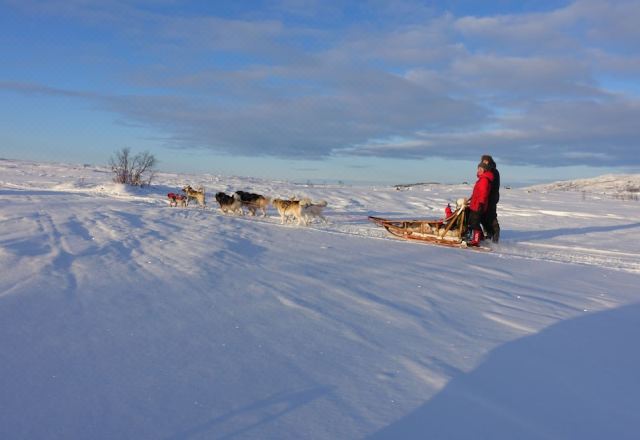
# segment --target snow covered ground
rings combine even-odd
[[[540,191],[544,192],[555,191],[583,191],[591,196],[598,195],[610,196],[622,199],[638,200],[640,193],[640,174],[634,174],[630,175],[604,175],[594,178],[581,179],[543,184],[530,187],[529,191]]]
[[[467,185],[419,185],[399,192],[392,187],[315,186],[237,177],[159,173],[152,188],[133,189],[113,184],[108,170],[97,167],[0,160],[0,439],[81,439],[406,439],[636,439],[640,434],[640,350],[634,338],[640,330],[640,202],[599,195],[583,185],[578,192],[532,189],[502,189],[499,211],[503,242],[488,253],[399,241],[368,221],[366,216],[440,218],[446,203],[471,193]],[[212,193],[242,189],[275,197],[306,196],[327,201],[328,224],[316,222],[307,227],[279,224],[279,217],[272,207],[267,218],[223,215],[216,208]],[[169,208],[165,195],[188,183],[207,187],[208,208]]]

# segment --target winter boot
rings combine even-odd
[[[483,238],[482,231],[479,229],[474,229],[472,233],[471,242],[470,240],[467,244],[470,246],[479,246],[480,242]]]

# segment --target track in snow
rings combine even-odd
[[[491,255],[497,257],[522,258],[532,260],[573,264],[592,265],[609,269],[640,273],[640,254],[563,245],[558,245],[505,239],[499,245],[489,244],[492,250]],[[418,245],[434,247],[439,247],[438,245],[413,241],[406,241],[391,235],[382,228],[369,223],[365,214],[361,216],[349,216],[347,222],[331,220],[327,224],[316,221],[306,226],[299,226],[295,223],[281,224],[279,216],[256,217],[250,216],[232,216],[220,213],[217,209],[206,208],[207,212],[219,217],[228,217],[241,220],[249,223],[254,222],[292,229],[303,228],[324,233],[358,237],[369,239],[399,241],[404,242],[408,245]],[[449,247],[440,247],[444,249],[457,249]]]

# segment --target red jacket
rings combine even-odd
[[[486,212],[488,205],[489,195],[491,191],[492,182],[494,178],[492,171],[486,169],[479,177],[474,187],[469,206],[472,211],[477,211],[481,213]]]

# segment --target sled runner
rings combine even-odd
[[[379,217],[369,216],[369,220],[384,228],[393,235],[404,239],[421,241],[441,245],[453,247],[467,247],[467,199],[459,199],[455,210],[447,217],[443,219],[431,220],[384,219]]]

